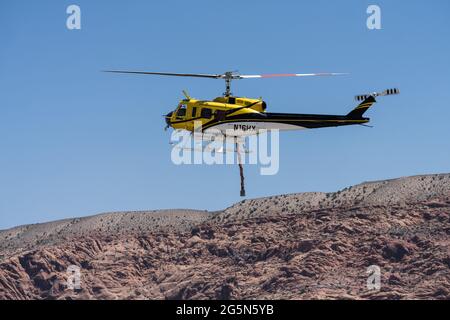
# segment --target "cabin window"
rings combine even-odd
[[[194,107],[192,109],[192,116],[191,114],[192,118],[195,118],[196,117],[197,109],[198,108]]]
[[[211,109],[207,108],[203,108],[201,111],[201,117],[204,118],[208,118],[208,119],[212,117],[212,113]]]
[[[221,110],[217,110],[215,114],[215,118],[219,121],[224,121],[226,118],[226,111]]]

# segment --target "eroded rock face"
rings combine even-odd
[[[383,249],[383,257],[389,260],[394,261],[401,261],[406,255],[410,255],[414,249],[415,246],[411,245],[411,244],[405,241],[401,241],[395,240],[397,241],[389,241],[385,246]]]
[[[394,189],[381,182],[376,183],[388,189],[389,199],[400,198],[400,202],[383,205],[377,195],[376,202],[346,201],[342,204],[326,205],[307,196],[311,203],[300,208],[301,204],[274,197],[269,205],[244,203],[241,209],[236,206],[223,212],[208,216],[195,212],[199,221],[190,220],[191,228],[180,228],[170,219],[170,228],[152,228],[142,225],[143,231],[135,227],[136,219],[129,216],[125,219],[111,216],[114,221],[133,221],[133,230],[129,227],[122,233],[106,232],[103,226],[86,230],[74,225],[82,234],[78,235],[65,225],[62,237],[46,241],[27,242],[27,248],[9,246],[5,241],[2,245],[0,264],[0,299],[269,299],[450,299],[450,195],[442,184],[447,182],[438,176],[435,189],[427,188],[428,195],[416,201],[401,195],[391,195]],[[381,290],[367,289],[367,267],[377,265],[381,271]],[[77,266],[81,272],[80,289],[71,290],[67,286],[68,266]],[[137,217],[143,224],[149,217]],[[61,223],[53,223],[60,231]],[[29,237],[25,233],[19,239]],[[45,233],[56,234],[46,229]]]
[[[438,199],[443,206],[430,206],[426,203],[411,204],[395,209],[381,206],[369,207],[335,208],[326,211],[327,221],[316,218],[318,214],[324,216],[323,210],[273,217],[255,218],[223,225],[206,221],[191,232],[156,232],[145,235],[131,234],[107,238],[92,236],[88,238],[75,238],[68,242],[31,251],[8,259],[0,264],[0,299],[255,299],[273,298],[278,299],[354,298],[375,299],[426,298],[449,299],[450,277],[450,243],[447,228],[449,223],[450,199]],[[369,291],[366,287],[366,267],[376,264],[381,268],[381,291]],[[81,267],[81,289],[76,291],[66,289],[67,268],[70,264]]]

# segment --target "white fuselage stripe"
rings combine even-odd
[[[229,136],[247,136],[257,134],[261,130],[278,130],[283,131],[302,130],[307,128],[295,125],[281,123],[275,122],[232,122],[219,124],[209,128],[205,130],[205,133],[211,133],[219,131]]]

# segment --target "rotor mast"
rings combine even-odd
[[[226,85],[226,90],[223,95],[226,97],[228,97],[232,95],[231,90],[231,78],[227,78],[225,79]]]
[[[225,72],[222,77],[225,81],[225,86],[226,88],[224,94],[223,92],[224,97],[228,97],[232,96],[231,89],[231,80],[234,79],[235,75],[234,76],[233,72]]]

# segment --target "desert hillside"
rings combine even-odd
[[[18,227],[0,232],[0,299],[287,299],[384,299],[450,299],[450,173],[364,183],[333,193],[308,193],[285,195],[243,201],[219,212],[184,210],[109,213],[100,215]],[[67,269],[71,264],[81,268],[81,289],[73,291],[66,287]],[[381,268],[381,290],[368,290],[366,269],[373,264]]]

